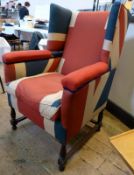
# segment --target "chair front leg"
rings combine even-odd
[[[58,161],[59,169],[60,171],[64,171],[66,162],[66,153],[67,155],[66,150],[66,145],[62,144],[61,147]]]
[[[12,126],[12,129],[15,130],[17,129],[17,127],[16,114],[15,109],[11,107],[11,118],[10,122]]]
[[[28,118],[24,116],[23,116],[16,119],[16,113],[14,108],[12,106],[11,109],[11,118],[10,122],[12,126],[12,129],[15,130],[17,129],[17,124],[22,121]]]

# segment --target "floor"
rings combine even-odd
[[[107,111],[105,111],[103,123],[103,126],[100,132],[98,132],[84,145],[82,149],[73,156],[69,161],[64,172],[59,172],[57,166],[57,161],[59,149],[59,144],[44,131],[32,123],[28,119],[18,125],[18,131],[12,131],[9,123],[10,115],[9,106],[8,108],[6,94],[2,94],[2,91],[0,87],[0,175],[63,175],[133,175],[132,171],[129,168],[111,144],[110,145],[109,137],[123,132],[129,129],[117,119],[113,116]],[[2,69],[2,65],[0,65],[0,73],[3,78]]]

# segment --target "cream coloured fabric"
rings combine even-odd
[[[0,37],[0,62],[2,62],[2,55],[11,51],[11,47],[6,40],[2,37]]]

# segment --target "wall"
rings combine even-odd
[[[132,25],[132,22],[129,26],[125,41],[124,49],[121,56],[119,65],[113,82],[112,87],[110,94],[109,99],[124,110],[130,114],[134,117],[134,22]]]
[[[34,15],[35,10],[37,6],[42,6],[50,4],[52,2],[58,4],[67,8],[69,8],[73,10],[85,8],[89,8],[88,9],[93,7],[93,0],[29,0],[30,4],[31,2],[30,12],[31,15]],[[16,2],[21,2],[23,4],[25,4],[23,3],[27,0],[19,0]]]

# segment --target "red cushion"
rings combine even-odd
[[[67,74],[82,67],[93,64],[100,60],[100,54],[101,52],[104,39],[105,31],[104,29],[106,21],[108,14],[108,12],[80,12],[77,17],[75,25],[75,27],[70,27],[68,34],[66,43],[64,51],[63,57],[65,60],[62,71],[63,74]]]
[[[3,56],[3,62],[8,64],[21,62],[35,60],[49,59],[51,55],[51,52],[47,50],[30,50],[28,51],[16,51],[8,53],[4,55]]]
[[[23,80],[19,83],[16,90],[16,94],[17,98],[19,111],[24,115],[26,116],[41,127],[44,127],[43,121],[43,117],[41,115],[39,111],[40,102],[44,96],[54,93],[60,90],[62,90],[62,86],[61,81],[63,77],[64,76],[57,73],[48,73],[50,74],[46,75],[30,78]],[[56,120],[57,116],[54,115],[51,119]],[[57,112],[56,114],[58,114]]]
[[[71,73],[67,75],[62,79],[62,83],[64,87],[65,88],[70,89],[68,90],[74,91],[81,87],[88,82],[95,79],[99,77],[107,71],[108,71],[108,64],[107,64],[103,62],[98,62],[98,63],[88,66],[85,67]]]

